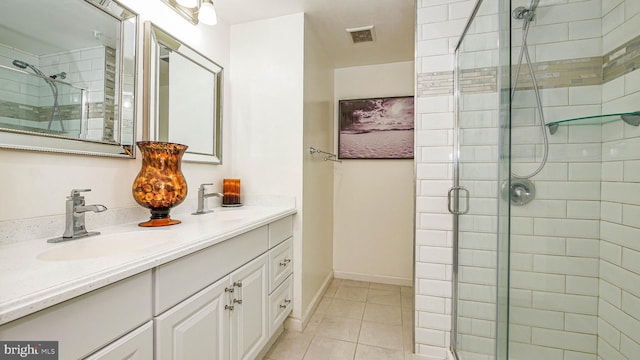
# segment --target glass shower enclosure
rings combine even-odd
[[[640,69],[640,8],[636,0],[601,1],[515,0],[478,0],[456,50],[455,89],[456,118],[454,168],[455,183],[449,193],[449,209],[454,215],[454,283],[451,349],[456,359],[544,359],[559,360],[590,359],[597,360],[640,359],[640,166]]]

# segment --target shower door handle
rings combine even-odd
[[[447,194],[448,210],[451,214],[459,215],[466,214],[469,210],[469,191],[465,188],[461,186],[454,186],[449,189]],[[452,199],[459,199],[462,191],[465,195],[464,194],[465,200],[465,206],[464,210],[460,210],[456,203],[455,209],[452,205]],[[451,195],[455,193],[455,197]]]

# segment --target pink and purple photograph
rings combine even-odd
[[[414,99],[412,95],[403,97],[391,97],[364,99],[344,100],[339,101],[340,130],[339,135],[339,159],[411,159],[415,156],[413,152],[414,144]]]

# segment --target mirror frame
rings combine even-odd
[[[83,1],[110,16],[120,21],[122,35],[120,39],[121,49],[128,48],[133,48],[133,61],[129,75],[132,80],[132,102],[131,119],[132,133],[131,144],[112,144],[96,141],[52,135],[43,136],[42,134],[19,130],[0,129],[0,148],[16,150],[24,150],[44,152],[122,158],[130,159],[135,158],[135,151],[137,110],[136,101],[138,96],[137,85],[138,61],[139,52],[138,47],[139,15],[126,6],[116,0],[111,0],[124,11],[122,17],[114,13],[107,7],[100,5],[97,0],[78,0]],[[124,63],[124,55],[122,50],[118,59],[121,71],[117,76],[118,86],[120,90],[118,94],[118,109],[117,114],[121,120],[123,113]],[[133,33],[130,39],[126,39],[124,35],[125,22],[133,20]],[[124,123],[120,120],[120,126]]]
[[[194,25],[196,25],[199,23],[198,14],[198,10],[201,4],[201,0],[198,0],[198,5],[194,8],[189,8],[181,5],[175,0],[162,0],[162,1],[180,15],[189,21]]]
[[[144,121],[143,131],[145,140],[157,141],[158,137],[158,131],[159,67],[159,49],[161,45],[175,52],[212,72],[215,76],[215,88],[213,101],[215,108],[213,123],[214,134],[212,136],[214,154],[191,153],[188,149],[183,156],[182,161],[213,164],[222,164],[222,121],[223,85],[223,67],[180,41],[150,21],[145,21],[144,62],[146,71],[144,73],[144,112]]]

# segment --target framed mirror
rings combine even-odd
[[[146,70],[145,75],[146,127],[145,132],[149,140],[179,143],[190,146],[183,157],[184,161],[221,164],[222,108],[223,68],[211,60],[191,48],[150,22],[145,22],[145,60]]]
[[[134,157],[136,50],[138,15],[114,0],[62,0],[50,2],[15,0],[3,0],[0,20],[0,147],[18,149],[128,158]],[[64,16],[52,16],[52,14],[74,14],[73,21]]]

